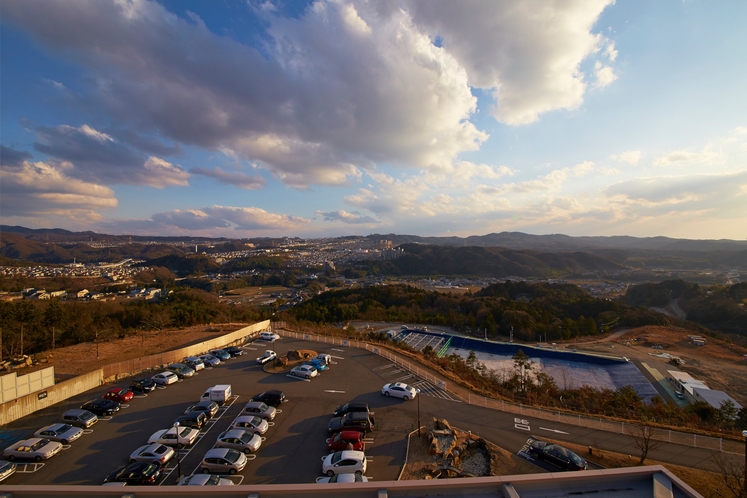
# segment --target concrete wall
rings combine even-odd
[[[0,405],[0,425],[6,424],[37,411],[101,385],[103,381],[103,371],[101,369],[79,376],[7,402]]]
[[[24,375],[18,376],[16,372],[0,377],[0,403],[4,403],[26,395],[49,387],[54,385],[54,367],[49,367],[44,369]]]

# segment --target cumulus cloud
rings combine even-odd
[[[90,220],[97,220],[101,218],[99,211],[117,207],[117,201],[112,190],[107,187],[68,176],[66,172],[70,170],[71,165],[65,163],[43,162],[33,162],[23,159],[27,157],[24,153],[4,155],[11,149],[3,147],[2,167],[0,167],[0,181],[3,191],[0,197],[0,209],[5,217],[29,218],[34,217],[63,217]],[[19,155],[23,160],[18,162]]]
[[[540,0],[520,2],[449,1],[413,0],[407,4],[416,23],[435,36],[441,37],[443,46],[466,68],[471,85],[492,90],[496,103],[493,114],[499,121],[512,125],[526,124],[536,121],[540,114],[559,109],[574,109],[582,103],[586,85],[580,63],[606,45],[608,58],[611,62],[616,55],[614,48],[602,35],[592,33],[591,29],[601,13],[613,0],[571,1],[565,2]]]
[[[601,62],[597,61],[594,66],[595,80],[594,87],[598,88],[602,88],[607,86],[616,80],[617,76],[611,66],[603,65]]]
[[[684,163],[701,162],[706,162],[711,161],[717,158],[719,154],[707,147],[704,150],[700,151],[683,150],[671,151],[657,158],[653,162],[653,166],[670,166]]]
[[[97,130],[85,124],[79,127],[64,125],[53,127],[39,126],[34,129],[38,139],[33,148],[38,151],[70,164],[69,175],[103,184],[125,184],[149,186],[159,188],[170,186],[184,186],[188,184],[189,174],[181,168],[155,156],[146,156],[141,152],[118,141],[108,134]]]
[[[232,185],[242,189],[251,190],[259,189],[265,186],[266,182],[264,178],[260,176],[254,176],[241,172],[228,172],[218,167],[213,169],[201,168],[190,168],[189,173],[193,175],[199,175],[209,177],[215,179],[221,184]]]
[[[368,224],[377,223],[379,221],[369,216],[363,215],[358,212],[349,212],[342,210],[328,212],[318,211],[314,214],[323,217],[324,221],[331,221],[329,222],[337,221],[349,224]]]
[[[201,231],[230,228],[234,230],[261,231],[269,231],[273,232],[296,229],[310,223],[311,220],[301,217],[271,213],[256,207],[238,207],[214,205],[197,209],[181,210],[177,209],[169,212],[157,213],[152,216],[152,222],[161,227],[168,228],[175,227],[182,230],[193,231]],[[136,220],[128,220],[131,225]],[[149,220],[140,220],[147,224]]]
[[[640,160],[641,156],[641,151],[627,151],[610,157],[612,159],[618,161],[625,162],[634,166],[638,164]]]

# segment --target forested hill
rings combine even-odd
[[[686,282],[682,280],[670,280],[659,283],[637,285],[628,289],[623,299],[627,304],[635,306],[647,306],[664,307],[672,300],[676,300],[677,304],[687,316],[687,319],[714,330],[747,335],[747,281],[728,286],[712,286],[704,288],[694,283]]]
[[[624,266],[607,257],[584,252],[555,253],[532,251],[519,251],[496,247],[452,247],[412,244],[406,244],[402,246],[404,253],[398,260],[371,263],[366,263],[381,273],[399,275],[463,275],[500,278],[511,276],[526,277],[551,278],[599,270],[606,271],[623,269]]]

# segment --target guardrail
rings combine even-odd
[[[385,348],[373,345],[366,342],[343,338],[282,330],[272,327],[280,335],[304,340],[364,349],[383,357],[409,372],[418,376],[457,397],[468,404],[521,415],[619,434],[634,436],[640,433],[640,426],[632,423],[620,422],[528,406],[503,400],[498,400],[477,395],[467,389],[434,376],[428,369],[409,362],[392,353]],[[742,454],[744,450],[744,442],[665,429],[655,428],[652,439],[692,447],[728,453]]]

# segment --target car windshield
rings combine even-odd
[[[206,482],[205,484],[208,485],[218,485],[221,478],[215,475],[210,475],[210,476]]]
[[[30,447],[31,451],[35,451],[43,447],[50,442],[46,439],[41,439]]]
[[[584,463],[582,458],[575,454],[576,453],[568,452],[568,456],[574,464],[575,464],[579,466],[583,466]]]
[[[252,425],[257,426],[261,424],[262,419],[261,419],[258,417],[253,417],[250,421]]]
[[[147,477],[148,476],[154,473],[159,467],[157,464],[152,463],[143,469],[142,474]]]
[[[87,411],[80,414],[80,419],[85,420],[87,420],[93,417],[95,415],[92,413]]]
[[[242,454],[236,450],[229,450],[226,454],[225,459],[232,463],[236,463]]]
[[[269,407],[264,403],[262,403],[258,408],[259,411],[263,412],[268,411]]]
[[[242,442],[246,443],[250,442],[253,438],[253,435],[245,432],[240,438]]]
[[[57,428],[56,432],[61,433],[67,432],[68,431],[72,429],[72,426],[68,424],[64,424]]]
[[[181,431],[179,435],[184,438],[188,437],[192,429],[188,427],[186,427]]]
[[[331,459],[331,463],[334,464],[338,462],[342,459],[342,452],[339,451],[334,453]]]

